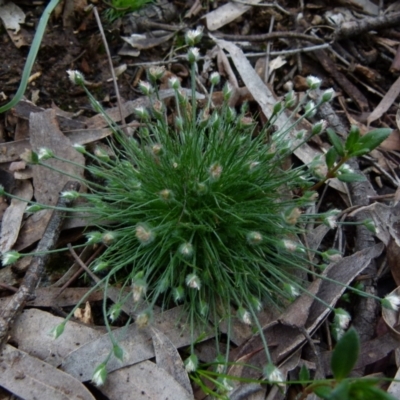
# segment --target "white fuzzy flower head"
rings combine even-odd
[[[155,236],[153,231],[145,224],[138,224],[135,229],[135,235],[137,238],[141,243],[141,244],[146,245],[150,243],[154,240]]]
[[[328,88],[322,95],[321,100],[323,103],[328,102],[332,100],[335,94],[335,92],[333,88]]]
[[[164,201],[170,201],[173,197],[173,192],[171,190],[167,189],[163,189],[163,190],[159,192],[160,198]]]
[[[82,85],[86,82],[85,81],[83,74],[80,71],[76,70],[67,70],[67,73],[70,80],[73,84]]]
[[[139,88],[145,96],[152,94],[154,90],[152,86],[149,82],[140,80],[138,84]]]
[[[21,254],[14,250],[13,250],[3,253],[2,258],[2,265],[4,266],[12,264],[16,262],[21,256]]]
[[[187,57],[188,57],[188,61],[191,63],[193,63],[199,60],[200,54],[199,49],[195,47],[193,47],[189,49]]]
[[[108,313],[109,318],[111,322],[113,322],[117,320],[121,313],[121,304],[117,303],[113,305],[112,305],[109,310]]]
[[[268,364],[264,369],[264,375],[267,380],[272,383],[280,383],[284,382],[284,378],[282,373],[276,366],[272,364]]]
[[[108,268],[109,267],[109,263],[108,262],[100,261],[95,264],[93,268],[93,272],[99,272]]]
[[[351,317],[349,313],[343,309],[341,308],[337,308],[339,309],[335,309],[335,313],[334,322],[336,324],[343,330],[347,329],[351,320]]]
[[[103,233],[95,231],[97,232],[91,232],[86,234],[87,242],[87,244],[96,244],[101,242],[102,240],[102,234]]]
[[[63,198],[64,198],[71,201],[76,199],[80,197],[80,196],[79,192],[71,190],[72,191],[67,191],[61,192],[60,196]]]
[[[325,214],[325,215],[323,219],[323,223],[331,229],[335,229],[337,226],[337,216],[340,212],[340,210],[334,209],[336,210],[332,210]]]
[[[110,161],[110,157],[104,149],[100,147],[96,147],[94,151],[94,155],[100,160],[104,162],[106,162]]]
[[[186,33],[185,40],[186,38],[186,42],[189,46],[193,46],[198,43],[199,43],[202,37],[203,29],[205,29],[201,26],[199,26],[194,30],[190,30]]]
[[[146,292],[147,288],[146,282],[142,279],[136,279],[132,284],[132,290],[133,300],[135,303],[140,301],[142,299]]]
[[[199,278],[196,274],[192,273],[192,274],[187,275],[186,280],[186,284],[189,288],[194,289],[200,290],[201,286],[201,282]]]
[[[145,119],[147,119],[149,115],[146,109],[142,106],[141,106],[134,109],[135,114],[140,118]]]
[[[295,225],[298,221],[299,217],[302,215],[302,211],[297,207],[290,209],[285,213],[285,220],[288,224],[293,225]]]
[[[320,78],[313,76],[309,75],[306,79],[307,84],[310,89],[315,90],[313,89],[317,89],[320,87],[321,83],[322,82]]]
[[[82,154],[86,154],[86,150],[84,146],[80,144],[77,143],[73,145],[74,149],[80,153]]]
[[[150,77],[153,81],[154,82],[162,78],[162,77],[165,72],[165,66],[153,66],[149,68],[149,73]]]
[[[345,332],[345,330],[341,328],[338,324],[333,324],[331,327],[331,333],[333,337],[336,341],[337,342],[342,338]]]
[[[101,363],[98,367],[97,366],[93,374],[92,378],[92,382],[97,386],[101,386],[105,383],[107,376],[107,372],[105,363]]]
[[[169,85],[172,89],[177,90],[181,87],[181,83],[178,77],[174,76],[168,80]]]
[[[285,283],[283,286],[284,289],[289,295],[292,299],[297,298],[300,294],[300,293],[297,287],[291,284]]]
[[[43,161],[44,160],[50,159],[54,157],[54,155],[53,151],[47,148],[41,148],[38,153],[38,156],[39,160]]]
[[[196,371],[198,367],[198,359],[196,355],[194,354],[193,354],[189,356],[184,362],[185,369],[188,373]]]
[[[398,311],[400,304],[400,296],[399,296],[395,294],[390,294],[383,299],[382,298],[382,303],[383,307],[390,309],[394,311]]]
[[[210,166],[209,171],[210,177],[215,181],[219,179],[222,173],[223,168],[219,163],[215,163]]]
[[[263,237],[261,233],[257,231],[253,231],[251,232],[250,232],[246,235],[247,241],[250,245],[254,246],[258,245],[263,241]]]
[[[245,309],[242,307],[240,307],[237,312],[237,315],[240,320],[245,324],[248,325],[252,325],[252,320],[250,312]]]
[[[117,233],[112,231],[107,231],[109,232],[105,232],[102,236],[102,242],[107,246],[111,245],[115,241],[117,237]]]
[[[65,327],[65,322],[63,322],[54,327],[50,332],[50,334],[54,340],[61,336],[64,331]]]
[[[285,240],[282,240],[282,244],[285,249],[290,252],[295,252],[298,248],[298,244],[293,241],[287,239],[283,239]]]
[[[175,303],[178,303],[182,301],[184,297],[184,288],[181,286],[177,287],[175,287],[172,292],[173,298]]]
[[[311,100],[305,105],[304,110],[304,116],[308,118],[313,118],[311,117],[315,116],[317,110],[316,109],[315,103]]]
[[[189,258],[193,256],[194,251],[193,246],[191,243],[187,242],[182,244],[181,244],[179,248],[179,253],[186,258]]]
[[[325,120],[320,120],[320,121],[314,124],[312,128],[312,134],[315,135],[322,134],[320,133],[324,132],[327,127],[327,121]]]
[[[136,321],[136,322],[139,328],[143,328],[147,326],[148,326],[152,316],[152,312],[149,310],[147,310],[142,312],[137,316]]]
[[[215,85],[219,84],[220,80],[220,74],[217,72],[213,72],[210,76],[210,80],[211,84]]]

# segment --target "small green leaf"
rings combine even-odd
[[[345,333],[341,339],[337,344],[333,352],[331,362],[331,367],[334,376],[336,380],[341,380],[348,376],[355,364],[357,360],[359,354],[360,346],[359,338],[357,332],[352,328]]]
[[[339,137],[332,128],[328,128],[326,131],[331,142],[334,147],[339,155],[342,156],[346,155],[345,154],[344,148],[341,140]]]
[[[349,395],[350,393],[350,384],[348,380],[343,380],[343,381],[339,383],[331,393],[329,397],[329,400],[352,400],[353,398]]]
[[[331,147],[325,155],[326,163],[328,169],[331,169],[333,166],[338,157],[338,154],[335,148],[333,147]]]
[[[332,391],[332,389],[330,386],[326,385],[322,385],[314,388],[313,391],[317,396],[323,399],[330,399],[330,395]]]
[[[306,382],[310,380],[310,373],[308,369],[305,365],[303,365],[300,370],[299,375],[299,380],[302,381]]]
[[[365,135],[360,138],[357,143],[353,148],[354,152],[369,149],[370,151],[374,149],[380,145],[384,140],[388,138],[392,131],[391,129],[387,128],[379,128],[369,132]]]
[[[371,149],[367,148],[363,148],[361,149],[355,150],[350,153],[349,155],[350,157],[354,157],[361,156],[367,154],[371,152]]]
[[[360,132],[358,127],[356,125],[352,125],[350,129],[349,134],[346,140],[345,144],[345,148],[348,152],[352,152],[353,150],[353,148],[359,140],[360,136]]]
[[[366,179],[363,175],[352,173],[345,173],[337,175],[337,178],[341,181],[346,183],[357,182],[361,182],[366,180]]]

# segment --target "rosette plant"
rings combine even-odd
[[[310,88],[303,100],[297,104],[293,92],[288,93],[275,107],[267,125],[262,128],[250,117],[245,104],[240,111],[228,106],[231,90],[228,84],[223,89],[223,105],[214,108],[211,100],[215,85],[219,85],[220,77],[216,72],[210,76],[211,88],[205,107],[199,110],[196,100],[195,81],[199,51],[192,47],[187,54],[191,68],[191,91],[184,91],[177,79],[172,78],[170,83],[175,99],[173,110],[167,110],[158,93],[157,81],[163,74],[163,68],[151,68],[148,73],[149,82],[141,82],[140,87],[149,100],[149,107],[135,109],[142,125],[131,138],[109,119],[114,135],[108,142],[110,152],[98,146],[92,153],[78,144],[75,149],[87,156],[86,179],[77,178],[88,188],[86,193],[64,192],[63,197],[84,199],[74,209],[86,213],[91,228],[87,233],[87,244],[104,244],[104,251],[90,267],[95,271],[101,271],[104,277],[99,284],[105,286],[118,282],[122,289],[130,288],[135,302],[146,301],[149,307],[138,315],[137,322],[142,326],[148,324],[155,304],[165,309],[176,303],[184,306],[193,337],[191,351],[185,365],[188,371],[196,370],[198,361],[194,351],[194,328],[212,322],[218,335],[220,322],[226,320],[229,327],[234,317],[255,327],[258,332],[263,333],[256,314],[267,304],[284,307],[307,287],[302,279],[309,270],[308,250],[298,238],[308,222],[324,223],[334,228],[336,210],[319,215],[307,213],[307,207],[317,199],[316,187],[321,179],[315,176],[319,161],[310,166],[291,166],[287,162],[293,151],[291,136],[293,128],[303,118],[312,116],[319,105],[332,99],[333,90],[324,91],[316,105],[307,95],[319,87],[320,81],[312,77],[308,79]],[[336,176],[358,142],[366,148],[368,140],[353,133],[351,146],[344,147],[336,142],[329,154],[328,177]],[[288,110],[300,116],[295,124],[275,132],[271,129],[278,118]],[[108,118],[105,112],[86,88],[83,76],[75,71],[70,71],[71,79],[85,89],[95,109]],[[296,138],[303,142],[325,130],[326,122],[320,121],[308,132],[300,132]],[[125,295],[105,312],[105,319],[116,320],[126,299]],[[39,154],[32,153],[32,163],[45,165],[48,158],[61,159],[44,148]],[[268,363],[265,375],[278,382],[279,372],[272,364],[267,343],[264,344]],[[199,39],[202,31],[196,30],[188,34],[188,44],[193,46]],[[13,262],[21,256],[14,251],[2,255],[5,263]],[[388,134],[382,131],[379,140],[373,143],[375,148]],[[29,211],[41,210],[42,205],[31,205]],[[64,331],[62,325],[54,331],[57,337]]]

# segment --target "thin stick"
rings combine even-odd
[[[34,298],[36,288],[39,284],[43,274],[45,266],[50,256],[47,252],[53,249],[57,242],[61,229],[64,218],[66,213],[65,208],[71,205],[73,201],[60,196],[56,206],[65,210],[55,210],[50,219],[42,238],[37,247],[37,251],[41,255],[34,256],[22,283],[18,290],[1,312],[0,315],[0,351],[7,340],[9,331],[17,315],[23,308],[26,302]],[[69,181],[61,191],[78,191],[80,186],[79,182]]]

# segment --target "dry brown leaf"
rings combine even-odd
[[[123,362],[112,357],[107,365],[108,371],[113,371],[154,357],[155,355],[151,337],[151,327],[141,329],[135,324],[131,324],[130,326],[117,329],[113,331],[114,336],[118,341],[124,352],[124,357]],[[84,345],[67,356],[62,365],[62,369],[79,379],[83,381],[90,380],[95,367],[104,361],[107,357],[112,347],[109,336],[110,335],[106,334],[100,338]],[[189,328],[186,322],[188,318],[180,306],[175,308],[154,316],[153,326],[165,334],[176,348],[188,345],[192,342],[192,336]],[[214,331],[210,329],[208,332],[198,331],[194,332],[193,337],[200,337],[204,340],[213,336]]]
[[[10,205],[4,213],[1,226],[0,248],[0,252],[3,253],[10,250],[17,240],[24,214],[27,205],[27,201],[31,200],[33,195],[33,189],[31,183],[28,181],[20,181],[19,184],[14,192],[14,195],[19,197],[25,201],[13,198]]]
[[[180,384],[187,392],[189,396],[193,397],[193,390],[182,360],[176,348],[167,336],[159,330],[152,327],[152,337],[156,360],[157,367],[158,367],[164,370]]]
[[[156,400],[160,399],[193,400],[193,396],[187,393],[188,392],[164,370],[152,362],[148,361],[144,361],[126,368],[122,368],[109,374],[104,386],[100,387],[100,390],[111,399],[135,399],[139,398],[142,400]]]
[[[372,112],[367,119],[367,124],[368,126],[374,121],[380,118],[390,107],[394,102],[400,93],[400,76],[392,85],[388,91],[382,99],[378,105]]]
[[[67,374],[40,360],[31,356],[24,352],[7,344],[0,358],[0,385],[19,397],[25,399],[56,400],[93,400],[95,399],[89,391],[81,382]]]
[[[10,333],[13,342],[18,343],[19,349],[28,353],[54,366],[60,365],[65,357],[70,353],[84,344],[92,341],[103,336],[104,330],[95,329],[76,322],[70,321],[66,324],[64,332],[61,337],[55,340],[50,336],[51,329],[65,321],[64,319],[38,309],[29,309],[24,311],[17,319]]]
[[[58,156],[75,163],[75,165],[53,159],[46,160],[45,163],[56,169],[63,171],[63,174],[48,168],[36,165],[33,168],[33,177],[35,197],[37,202],[48,205],[55,205],[59,197],[59,193],[67,182],[71,180],[71,176],[75,176],[83,178],[83,166],[85,162],[84,156],[74,149],[70,140],[64,136],[58,126],[56,118],[56,112],[50,109],[45,111],[31,114],[29,121],[30,129],[30,139],[32,150],[38,152],[42,148],[46,148],[52,151]],[[81,167],[76,166],[83,165]]]
[[[84,324],[93,325],[93,318],[90,304],[87,300],[84,308],[77,308],[74,313],[74,317],[76,318]]]
[[[251,6],[243,4],[228,2],[214,10],[205,15],[206,22],[208,30],[212,31],[216,30],[233,21],[251,8]],[[261,2],[261,0],[248,0],[247,3],[250,4],[257,4]]]

